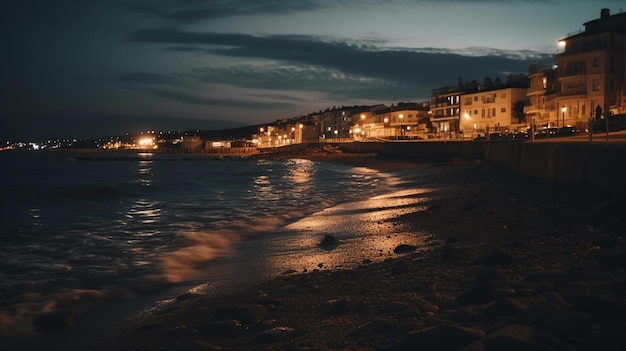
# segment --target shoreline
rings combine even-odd
[[[626,304],[626,276],[620,262],[626,262],[626,244],[620,235],[625,226],[617,213],[609,213],[615,197],[589,189],[571,189],[567,186],[514,176],[503,170],[483,164],[426,164],[383,160],[371,155],[331,153],[278,156],[342,163],[388,171],[406,171],[426,167],[433,169],[426,182],[437,189],[436,196],[427,204],[428,210],[396,218],[393,222],[432,236],[425,252],[406,247],[392,259],[379,263],[366,263],[353,270],[322,270],[283,276],[226,295],[210,297],[189,294],[173,297],[173,303],[127,321],[89,346],[93,350],[156,350],[187,349],[220,350],[293,349],[403,350],[419,344],[425,349],[458,349],[474,344],[473,350],[494,349],[486,345],[537,345],[556,348],[578,342],[601,344],[605,332],[616,330],[624,333],[621,316],[596,316],[580,298],[594,296],[617,312]],[[466,344],[447,345],[453,339]],[[567,324],[573,319],[577,322],[573,327]],[[548,311],[542,316],[537,309]]]

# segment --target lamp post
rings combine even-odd
[[[401,127],[401,131],[400,135],[403,136],[404,134],[403,119],[403,114],[400,114],[399,116]]]
[[[561,109],[562,113],[562,127],[565,127],[564,120],[565,116],[566,108],[564,105]]]

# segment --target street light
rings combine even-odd
[[[401,127],[401,136],[405,135],[404,134],[403,119],[403,114],[400,114],[399,116]]]
[[[565,127],[564,120],[565,116],[566,108],[564,105],[561,109],[562,113],[562,127]]]

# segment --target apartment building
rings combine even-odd
[[[485,89],[481,89],[477,92],[464,94],[460,98],[460,110],[462,115],[459,121],[459,130],[466,136],[473,136],[488,134],[494,132],[513,132],[517,125],[523,124],[514,111],[516,104],[525,104],[528,85],[524,82],[514,82]]]
[[[355,115],[353,119],[353,126],[352,133],[354,137],[359,138],[407,139],[414,139],[429,132],[427,128],[430,111],[428,102],[414,103],[408,102],[406,103],[402,102],[391,106],[379,105],[372,107],[369,111],[365,111]]]
[[[547,127],[549,123],[551,126],[556,125],[556,106],[555,99],[559,91],[560,86],[556,78],[556,69],[552,67],[548,68],[540,68],[532,65],[529,71],[529,87],[527,91],[527,102],[524,108],[527,124],[533,123],[539,127]]]
[[[460,105],[461,95],[478,91],[480,85],[474,81],[469,83],[461,84],[454,86],[449,86],[431,90],[431,97],[430,106],[431,110],[430,121],[434,132],[452,132],[456,133],[460,131]]]
[[[566,37],[560,41],[561,51],[556,55],[557,77],[560,88],[559,96],[555,100],[554,107],[550,119],[555,126],[572,125],[582,129],[587,125],[589,119],[598,120],[613,113],[625,113],[619,105],[623,103],[626,63],[626,13],[611,15],[609,9],[601,9],[600,18],[584,23],[585,31]]]

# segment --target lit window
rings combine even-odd
[[[599,91],[600,89],[600,84],[599,80],[593,80],[593,91]]]

